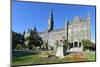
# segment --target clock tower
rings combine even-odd
[[[54,25],[53,16],[53,11],[50,11],[50,15],[48,21],[48,32],[52,31],[54,29]]]

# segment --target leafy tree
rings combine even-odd
[[[22,34],[12,31],[12,49],[14,49],[19,48],[17,49],[21,48],[19,47],[32,49],[33,47],[37,47],[37,46],[41,48],[41,46],[43,43],[42,38],[38,35],[36,27],[32,30],[28,29],[28,33],[30,33],[30,37],[29,35],[26,39],[24,36],[25,36],[25,31],[22,33],[24,34]],[[28,43],[26,46],[25,42],[29,42]],[[19,44],[20,44],[20,45],[19,46]]]
[[[93,46],[94,48],[94,43],[89,40],[84,40],[86,39],[82,40],[82,42],[84,49],[90,49],[90,51]]]
[[[25,30],[22,35],[21,42],[23,48],[26,48],[25,41],[25,37],[24,39],[25,34]]]
[[[64,43],[64,47],[67,48],[69,44],[68,40],[65,39],[63,43]]]
[[[22,38],[23,38],[22,34],[14,32],[13,30],[12,33],[12,49],[15,49],[16,48],[18,44],[22,44]]]
[[[18,50],[21,49],[21,44],[17,44],[16,46],[16,50],[17,48]]]
[[[42,38],[38,35],[36,28],[32,29],[34,30],[30,30],[30,37],[29,35],[26,39],[27,42],[28,40],[29,49],[33,49],[31,48],[35,47],[39,46],[41,48],[42,43],[43,44]]]

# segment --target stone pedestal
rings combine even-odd
[[[62,42],[58,45],[56,53],[56,56],[60,58],[64,58],[63,47],[63,43]]]

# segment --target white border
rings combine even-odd
[[[0,67],[10,67],[10,0],[0,0]],[[100,40],[99,42],[100,38],[100,29],[99,31],[100,27],[100,7],[99,2],[100,4],[99,0],[33,0],[34,1],[39,2],[37,1],[42,2],[49,2],[54,3],[52,2],[57,3],[64,3],[75,4],[90,5],[96,5],[97,9],[96,7],[97,11],[96,10],[97,14],[96,18],[97,20],[96,19],[97,23],[96,26],[97,32],[97,36],[96,34],[97,38],[96,40],[97,53],[96,51],[97,55],[97,61],[95,62],[90,62],[76,63],[61,64],[46,65],[37,65],[39,66],[38,67],[57,67],[57,66],[60,67],[67,67],[65,66],[70,67],[76,67],[74,66],[83,67],[98,67],[100,63]],[[35,67],[36,67],[38,66],[34,66]],[[29,0],[31,1],[33,1],[31,0]]]
[[[10,0],[0,0],[0,67],[7,67],[11,65],[9,65],[10,61]]]
[[[84,4],[88,5],[86,4],[91,5],[96,5],[96,1],[94,0],[90,1],[92,0],[17,0],[20,1],[31,1],[44,2],[57,3],[63,3],[76,4],[83,4],[86,5]]]

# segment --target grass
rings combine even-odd
[[[88,61],[95,61],[96,59],[95,53],[91,52],[86,53],[85,54],[87,57]]]
[[[56,63],[65,62],[65,60],[64,59],[60,59],[56,57],[52,58],[40,57],[36,55],[28,55],[30,56],[18,57],[14,58],[12,62],[13,65],[21,65],[34,64],[43,64],[52,63]]]
[[[55,57],[48,58],[46,57],[40,57],[37,55],[27,55],[29,56],[18,57],[14,57],[12,61],[12,65],[25,65],[34,64],[32,65],[37,64],[43,64],[56,63],[70,62],[76,62],[72,60],[74,59],[67,59],[63,58],[63,59]],[[95,61],[95,53],[89,53],[91,52],[86,53],[85,51],[86,58],[87,56],[87,61]]]

